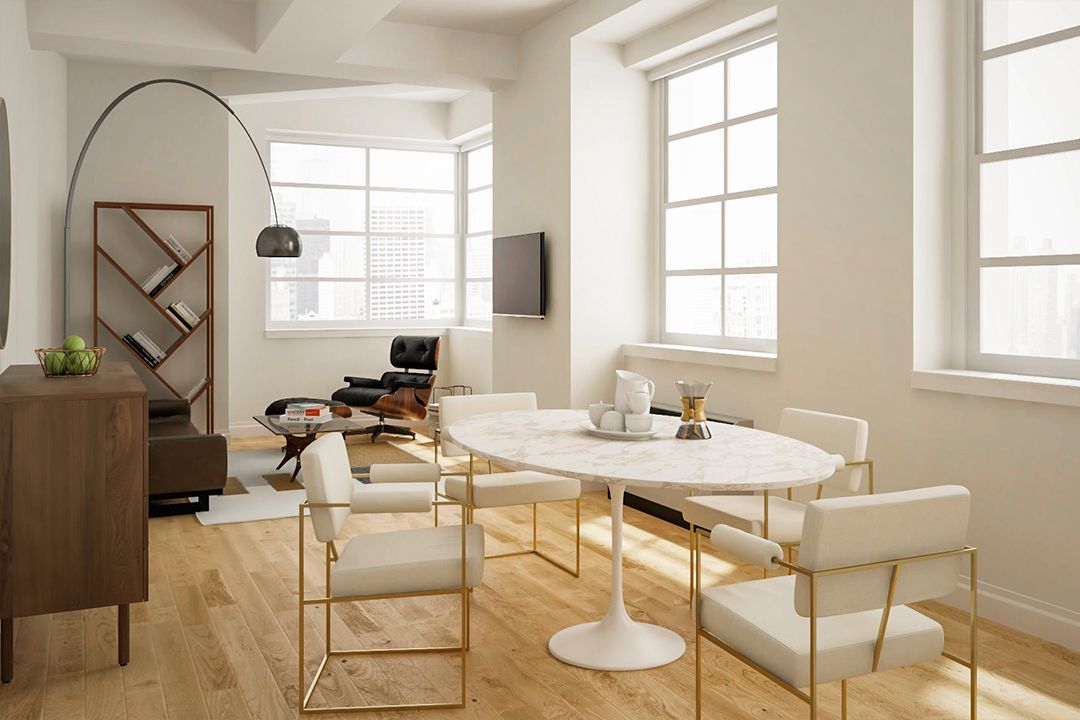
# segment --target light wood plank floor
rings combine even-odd
[[[15,681],[0,688],[0,718],[223,720],[227,718],[266,720],[296,717],[297,527],[295,518],[206,528],[190,517],[153,519],[150,526],[150,601],[132,608],[132,661],[125,669],[115,666],[115,609],[105,609],[17,620]],[[474,592],[467,709],[456,711],[379,714],[379,719],[423,718],[622,720],[693,717],[692,627],[686,595],[688,560],[685,532],[628,508],[626,512],[626,597],[632,616],[676,629],[690,642],[682,660],[656,670],[618,674],[588,671],[564,665],[547,655],[546,642],[552,633],[571,624],[598,618],[605,606],[609,581],[609,512],[603,494],[589,494],[583,498],[582,577],[576,581],[535,556],[488,562],[484,585]],[[981,631],[980,718],[1040,720],[1080,719],[1080,655],[986,621]],[[850,682],[850,718],[967,718],[967,672],[945,659]],[[353,659],[331,665],[314,700],[319,703],[449,700],[455,691],[456,658],[422,657],[415,659]],[[335,647],[351,649],[395,643],[436,644],[455,642],[457,601],[444,598],[337,605],[331,616]],[[713,647],[704,652],[706,718],[806,718],[806,706]],[[527,538],[530,518],[526,507],[477,513],[488,532],[489,551],[499,551]],[[553,552],[572,558],[572,505],[543,507],[541,543]],[[759,572],[714,555],[705,565],[706,584],[755,578]],[[426,524],[425,516],[351,517],[345,533]],[[949,649],[966,656],[962,614],[939,604],[926,608],[946,625]],[[310,673],[321,656],[322,610],[312,609],[305,621],[310,642],[306,664]],[[321,592],[321,550],[307,526],[308,592]],[[822,718],[839,718],[839,688],[826,685]],[[430,440],[401,444],[425,459],[431,458]],[[267,447],[267,440],[237,442],[236,446]]]

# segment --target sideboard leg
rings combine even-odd
[[[130,606],[127,604],[118,605],[117,626],[118,660],[118,664],[122,666],[127,666],[129,659],[130,645],[129,641],[130,631]]]
[[[0,681],[7,683],[11,681],[13,676],[13,618],[4,618],[0,620]]]

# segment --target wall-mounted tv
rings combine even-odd
[[[546,278],[544,244],[544,232],[533,233],[493,239],[493,314],[500,316],[531,317],[544,317],[546,299],[545,292]]]

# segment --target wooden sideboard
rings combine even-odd
[[[13,618],[114,605],[118,606],[118,663],[127,664],[129,604],[148,599],[148,400],[146,388],[127,363],[104,363],[96,377],[46,378],[37,365],[10,366],[0,376],[0,636],[0,680],[10,681],[13,670]]]

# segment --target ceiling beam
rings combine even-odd
[[[263,27],[259,27],[257,13],[256,22],[257,54],[294,56],[301,54],[327,62],[335,62],[386,17],[402,0],[260,0],[258,8],[267,7],[263,13]],[[271,18],[275,18],[272,27],[268,27]]]
[[[156,65],[246,71],[374,83],[387,83],[470,91],[495,89],[514,77],[517,63],[516,41],[509,37],[379,21],[397,0],[286,0],[288,7],[209,0],[54,0],[36,0],[28,5],[28,32],[34,49],[55,51],[69,57]],[[263,22],[269,23],[275,9],[282,11],[256,52],[258,13],[267,13]],[[305,8],[307,20],[293,19],[293,13]]]

